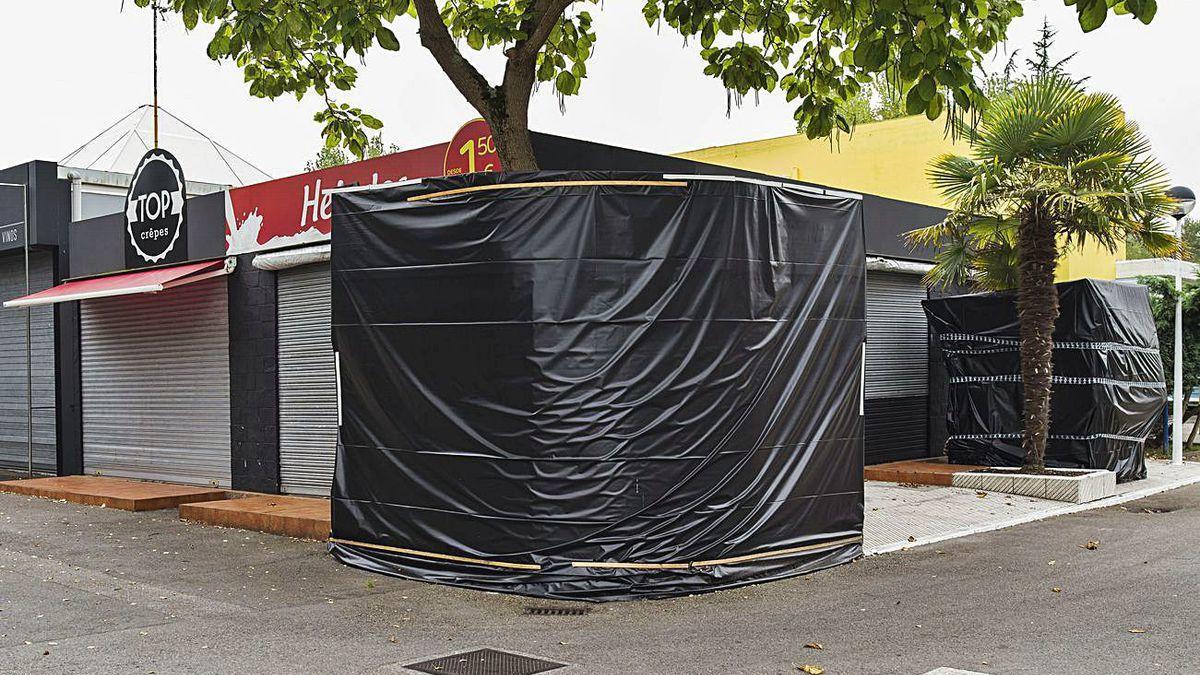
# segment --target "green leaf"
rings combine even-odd
[[[1084,32],[1090,32],[1099,28],[1104,24],[1107,18],[1108,8],[1106,0],[1079,0],[1079,5],[1077,8],[1079,15],[1079,23]]]
[[[876,72],[882,69],[886,61],[888,54],[887,42],[880,38],[873,40],[862,42],[856,47],[853,53],[853,64],[869,72]]]
[[[576,92],[578,85],[577,78],[569,71],[560,71],[555,80],[556,89],[564,95],[571,95]]]
[[[922,101],[928,102],[934,100],[937,90],[936,80],[931,75],[925,74],[918,82],[915,88]]]
[[[944,109],[945,100],[943,95],[939,93],[930,100],[930,101],[926,110],[926,117],[932,121],[938,119],[941,115]]]
[[[928,103],[921,97],[916,87],[912,87],[908,92],[905,98],[905,110],[908,115],[916,115],[921,113],[927,109]]]
[[[1149,25],[1155,17],[1158,9],[1156,0],[1143,0],[1141,9],[1132,13],[1144,24]]]
[[[377,28],[375,33],[376,39],[381,47],[387,50],[396,51],[400,50],[400,44],[394,32],[387,27],[382,25]]]

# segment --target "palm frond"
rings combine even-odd
[[[963,240],[952,240],[944,245],[935,256],[933,267],[924,275],[923,281],[928,287],[948,289],[953,287],[967,285],[970,281],[973,269],[972,262],[973,255],[968,245]]]
[[[953,237],[955,233],[953,225],[944,220],[932,225],[907,231],[903,236],[909,248],[920,248],[924,247],[935,248],[940,246],[944,241]]]
[[[1160,256],[1177,253],[1182,247],[1170,232],[1157,226],[1173,207],[1166,195],[1168,173],[1152,156],[1150,143],[1137,124],[1127,119],[1118,99],[1106,93],[1088,93],[1080,83],[1053,72],[1018,85],[989,106],[971,135],[962,135],[971,142],[971,156],[943,155],[932,161],[927,172],[930,181],[949,201],[951,212],[942,223],[905,234],[908,245],[937,248],[934,267],[926,282],[941,285],[968,283],[985,288],[1012,287],[1017,280],[1020,220],[1035,213],[1040,221],[1052,223],[1062,253],[1084,245],[1097,245],[1114,252],[1128,239],[1135,239]]]

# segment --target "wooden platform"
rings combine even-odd
[[[985,467],[969,465],[950,464],[943,458],[920,460],[909,460],[866,466],[864,470],[864,479],[874,481],[943,486],[951,486],[953,474]]]
[[[323,541],[328,539],[330,531],[330,502],[323,499],[276,495],[253,495],[229,499],[180,505],[180,517],[185,520],[221,526]]]
[[[227,491],[219,489],[146,482],[99,476],[65,476],[6,481],[0,482],[0,492],[5,492],[67,501],[75,503],[134,511],[147,511],[174,508],[187,503],[226,499]]]

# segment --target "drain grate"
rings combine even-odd
[[[528,615],[545,616],[579,616],[589,614],[591,610],[586,607],[550,607],[530,606],[524,608],[524,614]]]
[[[565,667],[564,664],[494,649],[486,648],[407,665],[404,668],[433,675],[533,675]]]

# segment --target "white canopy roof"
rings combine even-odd
[[[271,176],[248,161],[160,106],[159,111],[159,145],[177,157],[184,169],[187,180],[236,187],[270,180]],[[142,105],[127,114],[59,161],[59,165],[72,168],[131,174],[146,151],[153,146],[153,108],[149,105]]]

